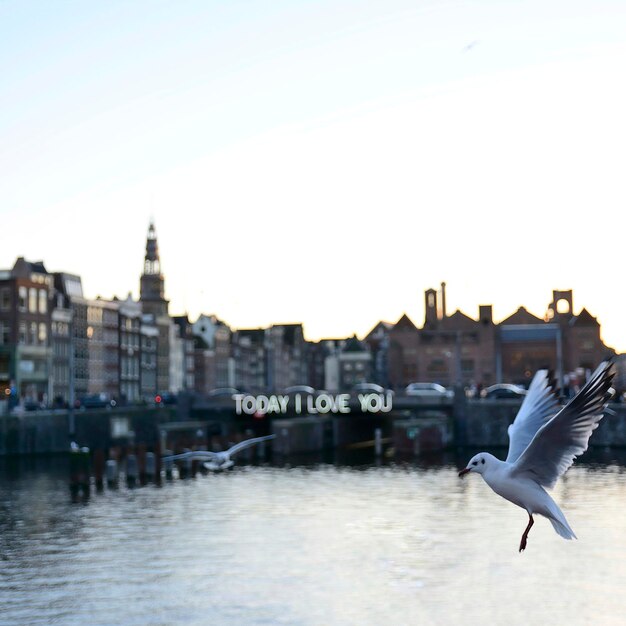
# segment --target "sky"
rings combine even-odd
[[[154,219],[171,314],[216,314],[233,328],[262,327],[275,323],[303,322],[307,339],[365,334],[380,320],[395,322],[405,313],[420,327],[424,316],[424,290],[447,282],[447,312],[459,309],[476,319],[480,304],[492,304],[497,322],[523,306],[542,318],[555,290],[573,289],[575,314],[585,306],[600,322],[605,343],[626,352],[626,291],[622,285],[626,126],[626,3],[599,1],[424,0],[216,2],[205,0],[99,2],[0,0],[0,268],[11,268],[17,257],[44,261],[48,270],[80,274],[86,297],[138,296],[148,225]]]

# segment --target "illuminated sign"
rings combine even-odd
[[[298,414],[345,414],[351,412],[350,402],[351,398],[350,394],[321,394],[315,396],[298,394],[293,397],[289,395],[256,395],[234,394],[236,415],[249,415],[284,414],[291,412]],[[392,393],[359,393],[357,398],[360,411],[366,413],[386,413],[392,411]]]

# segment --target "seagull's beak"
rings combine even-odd
[[[466,468],[462,470],[461,470],[458,475],[461,478],[466,474],[470,472],[471,470],[470,468]]]

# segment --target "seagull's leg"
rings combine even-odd
[[[530,530],[534,523],[534,518],[533,520],[532,514],[529,513],[529,521],[527,526],[522,536],[519,549],[519,552],[521,552],[526,548],[527,542],[527,538]]]

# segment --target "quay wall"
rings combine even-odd
[[[516,400],[468,400],[465,407],[465,414],[456,417],[459,434],[456,439],[455,444],[470,447],[493,447],[508,446],[508,427],[513,421],[519,409],[520,402]],[[589,441],[589,447],[626,447],[626,405],[620,403],[610,404],[607,412]]]
[[[340,448],[373,438],[377,428],[401,452],[418,454],[425,450],[457,447],[488,448],[508,446],[507,428],[519,410],[519,400],[468,400],[455,407],[454,414],[434,411],[403,411],[367,416],[304,416],[291,419],[275,419],[264,425],[265,433],[273,432],[278,435],[271,445],[272,451],[284,455],[302,452],[310,452],[335,447]],[[96,450],[105,451],[114,446],[142,446],[156,451],[165,428],[178,423],[181,429],[190,423],[188,436],[169,434],[168,447],[211,443],[207,439],[203,442],[193,440],[198,427],[216,420],[224,441],[234,441],[251,434],[250,424],[240,424],[229,417],[207,417],[195,422],[184,422],[187,416],[179,414],[176,407],[77,411],[72,415],[67,412],[38,412],[0,416],[0,456],[66,453],[72,441]],[[626,447],[626,404],[610,404],[608,412],[591,438],[590,447]],[[205,437],[210,438],[210,429],[206,429]]]
[[[70,412],[35,412],[18,415],[5,415],[0,417],[0,456],[47,454],[65,453],[69,451],[71,442],[94,449],[104,449],[121,444],[155,445],[158,440],[159,425],[173,419],[175,411],[168,408],[134,408],[126,410],[120,409],[114,411],[103,409]]]

